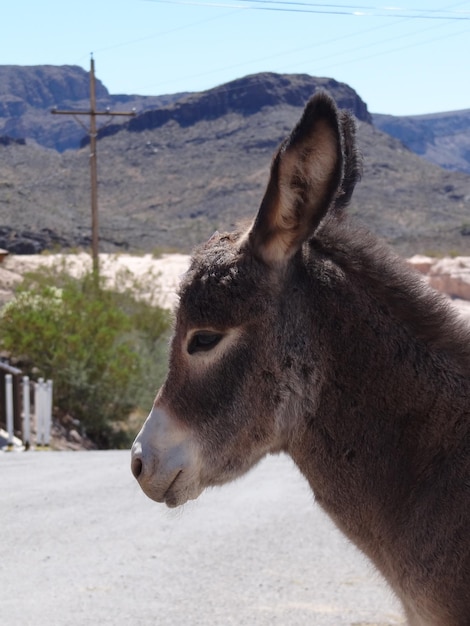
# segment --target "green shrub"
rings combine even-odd
[[[110,447],[119,442],[121,446],[127,443],[123,426],[132,411],[140,408],[144,412],[148,410],[164,372],[162,355],[169,325],[169,313],[155,305],[155,296],[145,301],[137,297],[145,285],[136,283],[118,291],[108,288],[91,273],[87,273],[80,279],[71,278],[64,267],[31,273],[21,285],[14,299],[4,307],[0,314],[0,347],[21,363],[24,371],[34,377],[52,378],[54,382],[54,404],[60,412],[67,413],[80,420],[90,438],[101,447]]]

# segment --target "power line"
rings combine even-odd
[[[431,27],[405,34],[400,34],[369,44],[360,45],[341,52],[335,51],[330,54],[315,59],[315,63],[321,60],[348,54],[357,51],[419,34],[433,29],[460,23],[455,18],[469,20],[466,14],[470,11],[454,9],[470,4],[466,1],[450,4],[438,9],[413,9],[400,7],[399,11],[406,11],[407,15],[394,12],[392,16],[401,19],[387,20],[379,25],[316,42],[310,45],[269,55],[254,59],[200,72],[190,74],[183,78],[180,75],[177,79],[154,83],[145,87],[159,88],[163,85],[169,85],[173,82],[214,74],[235,68],[249,65],[274,58],[289,55],[336,42],[342,42],[346,39],[353,38],[381,29],[390,28],[417,18],[425,19],[429,17],[433,19],[433,23]],[[356,17],[367,17],[363,14],[358,15],[358,10],[392,11],[391,7],[380,8],[370,5],[350,5],[325,3],[295,2],[291,0],[233,0],[239,3],[235,5],[225,0],[216,1],[212,0],[145,0],[160,4],[187,5],[233,8],[229,12],[173,28],[149,36],[103,48],[104,50],[132,44],[159,36],[163,36],[187,28],[196,27],[200,24],[236,13],[245,10],[255,10],[260,7],[265,10],[265,5],[281,4],[287,12],[290,6],[313,7],[324,9],[332,8],[349,9],[348,15]],[[429,39],[424,42],[415,42],[405,47],[409,48],[452,36],[445,35],[437,38]],[[325,69],[351,63],[350,59],[327,65]],[[379,50],[375,55],[394,54],[395,49]],[[322,10],[314,13],[338,15],[336,12]],[[374,16],[383,18],[391,16],[385,13]],[[354,60],[361,60],[371,58],[372,54]],[[412,10],[416,15],[408,15]],[[301,61],[299,65],[303,65],[307,62]],[[456,36],[460,35],[463,31],[459,31]]]
[[[159,88],[163,85],[170,85],[175,82],[209,75],[267,60],[315,48],[325,44],[331,44],[338,41],[342,42],[346,38],[355,37],[402,23],[421,15],[411,17],[398,15],[392,17],[402,17],[400,19],[362,30],[291,50],[285,51],[255,59],[201,72],[182,77],[146,85],[140,89]],[[222,2],[206,2],[202,0],[143,0],[160,4],[188,5],[216,7],[233,7],[234,10],[190,23],[184,24],[143,37],[114,44],[99,49],[99,51],[106,51],[138,43],[177,32],[181,30],[196,27],[207,22],[227,17],[242,10],[257,9],[246,4],[236,6]],[[356,17],[366,17],[356,13],[361,9],[392,11],[392,7],[376,7],[368,5],[352,5],[302,2],[291,0],[234,0],[240,2],[254,4],[265,4],[298,5],[312,7],[331,8],[344,8],[355,9],[347,14]],[[469,11],[454,11],[453,9],[468,4],[468,0],[463,2],[454,3],[438,9],[416,9],[400,8],[400,10],[412,11],[423,14],[453,14],[470,13]],[[445,21],[453,18],[439,15],[440,21]],[[331,14],[326,11],[319,11],[318,14]],[[398,35],[398,39],[409,35]],[[374,17],[387,17],[387,15],[382,15]],[[390,38],[385,41],[390,41],[394,38]],[[361,48],[355,47],[353,51]],[[464,18],[470,20],[470,16]],[[338,52],[332,55],[337,56]]]
[[[227,12],[221,15],[214,16],[193,22],[188,24],[184,24],[176,27],[133,40],[115,44],[96,50],[94,52],[103,52],[117,48],[135,44],[138,43],[177,32],[183,30],[204,24],[211,21],[227,17],[238,11],[238,9]],[[153,0],[145,0],[149,2]]]
[[[298,0],[236,0],[240,2],[252,5],[281,5],[305,7],[313,7],[325,9],[349,9],[355,12],[363,10],[374,11],[378,11],[381,13],[394,13],[402,11],[407,11],[408,13],[427,14],[425,17],[430,14],[451,14],[451,18],[455,14],[458,18],[463,14],[470,13],[470,11],[448,11],[456,6],[460,6],[467,3],[463,2],[453,6],[440,9],[427,9],[399,7],[378,7],[367,5],[350,5],[340,4],[322,3],[302,2]],[[447,15],[440,15],[441,18],[446,19]]]
[[[239,2],[250,2],[250,4],[233,4],[221,1],[217,2],[202,0],[147,0],[156,3],[189,6],[198,6],[222,8],[284,12],[295,13],[305,13],[331,15],[342,15],[360,17],[376,17],[395,18],[445,20],[470,21],[469,11],[459,11],[447,12],[441,15],[434,15],[440,10],[412,9],[396,9],[392,7],[356,7],[345,5],[319,5],[308,3],[271,0],[235,0]]]
[[[443,28],[444,24],[434,24],[425,28],[406,33],[396,35],[380,40],[380,42],[373,41],[369,43],[328,54],[322,57],[315,58],[315,62],[321,61],[335,57],[344,55],[348,55],[354,52],[373,47],[391,42],[416,36],[434,30]],[[452,36],[456,36],[469,31],[467,29],[456,32],[448,33],[447,34],[423,41],[415,41],[411,44],[396,48],[385,50],[379,50],[373,54],[374,57],[395,52],[401,50],[419,46],[427,43],[431,43]],[[327,65],[326,69],[340,65],[363,60],[369,59],[371,55],[365,57],[350,59]],[[303,65],[310,61],[300,62]],[[404,18],[403,22],[408,21]],[[345,39],[342,36],[340,40]]]
[[[342,42],[346,39],[353,38],[408,22],[408,18],[405,17],[400,20],[392,22],[388,21],[379,25],[331,38],[316,42],[307,46],[280,52],[259,58],[205,71],[168,81],[163,82],[164,86],[173,82],[205,76],[257,63],[279,57],[283,57],[298,52],[303,52],[326,45],[330,45],[336,42]],[[405,34],[396,35],[383,40],[332,53],[315,59],[315,62],[341,55],[348,54],[365,48],[369,48],[384,43],[409,37],[413,37],[421,33],[448,25],[454,24],[456,22],[448,22],[444,24],[440,22],[431,26]],[[448,5],[440,9],[436,9],[432,11],[443,12],[469,3],[467,1],[454,4]],[[391,50],[379,51],[379,55],[393,53],[395,49]],[[344,63],[348,63],[351,61],[343,61],[327,67],[335,67]],[[406,47],[411,47],[415,45],[422,45],[421,41]],[[310,61],[303,61],[301,65],[312,62]],[[270,2],[270,0],[258,0],[261,2]],[[156,86],[162,85],[162,83],[158,83]],[[344,6],[342,5],[330,5],[333,6]]]
[[[302,52],[328,44],[330,44],[366,34],[379,30],[395,26],[401,22],[383,24],[369,28],[332,38],[331,37],[322,41],[316,42],[312,44],[298,48],[287,50],[273,54],[230,65],[182,77],[181,76],[170,81],[166,81],[162,84],[166,85],[183,80],[196,78],[248,65],[262,61],[270,60],[277,57],[283,57],[298,52]],[[163,83],[156,83],[158,84],[146,85],[146,88],[159,86]],[[408,21],[403,18],[402,22]]]

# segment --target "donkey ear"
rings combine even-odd
[[[313,233],[333,202],[341,184],[343,167],[341,126],[337,109],[332,99],[322,92],[315,96],[308,102],[301,119],[290,135],[280,147],[272,162],[269,182],[257,216],[248,235],[249,244],[253,252],[267,263],[273,265],[283,264],[295,254],[305,240]]]

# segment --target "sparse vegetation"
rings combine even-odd
[[[78,279],[70,277],[65,265],[29,273],[19,288],[15,298],[0,312],[0,347],[20,363],[23,371],[34,377],[52,378],[54,382],[54,405],[59,414],[69,414],[80,421],[88,436],[101,448],[127,446],[134,433],[127,426],[128,416],[137,409],[147,410],[153,400],[152,396],[164,374],[164,355],[170,314],[155,304],[155,296],[150,279],[138,282],[125,275],[120,282],[119,291],[106,286],[102,280],[97,281],[90,271]],[[139,295],[146,291],[146,300]]]

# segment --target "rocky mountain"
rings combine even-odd
[[[199,94],[191,94],[163,102],[119,126],[112,125],[101,131],[98,146],[100,229],[102,250],[127,249],[149,251],[163,247],[187,251],[214,231],[232,228],[233,224],[252,217],[256,211],[266,185],[272,153],[297,121],[307,98],[318,89],[327,89],[340,105],[354,111],[358,119],[358,142],[364,157],[364,176],[355,193],[351,211],[405,255],[416,253],[470,254],[470,175],[460,172],[447,171],[418,157],[400,141],[374,127],[366,105],[351,87],[330,79],[319,79],[304,75],[261,74],[247,77]],[[58,151],[41,145],[27,136],[25,143],[10,141],[0,142],[0,246],[14,251],[36,252],[44,248],[90,245],[89,149]],[[66,106],[65,91],[58,106]],[[50,102],[51,88],[43,101]]]
[[[155,96],[123,95],[111,95],[99,79],[95,80],[98,110],[126,111],[135,109],[140,117],[132,121],[131,128],[156,127],[173,118],[183,125],[194,122],[196,117],[208,119],[230,110],[249,113],[262,107],[283,103],[300,106],[319,85],[327,89],[332,85],[342,106],[351,109],[360,120],[373,122],[378,128],[400,140],[410,149],[429,161],[447,169],[470,172],[470,110],[415,116],[370,115],[366,106],[350,87],[330,79],[314,79],[306,75],[283,77],[273,75],[263,74],[231,82],[229,87],[222,85],[204,94],[175,94]],[[72,117],[50,115],[53,107],[85,110],[89,108],[89,73],[78,66],[0,66],[0,134],[11,138],[35,140],[41,145],[63,151],[85,145],[88,139],[84,130]],[[101,135],[114,133],[119,125],[125,122],[126,118],[109,118]],[[88,120],[82,117],[82,122],[86,125]]]
[[[470,174],[470,109],[459,111],[417,116],[406,116],[400,117],[388,115],[373,114],[373,122],[378,128],[402,141],[411,150],[429,161],[447,169],[463,171]]]
[[[90,109],[89,98],[90,77],[88,72],[78,66],[14,66],[0,65],[0,135],[18,139],[25,138],[36,141],[40,145],[60,151],[78,148],[85,133],[83,128],[70,116],[51,116],[51,109],[55,107],[77,110],[86,110]],[[133,110],[143,111],[166,105],[180,98],[183,94],[163,96],[111,95],[101,81],[95,80],[97,108],[101,110],[111,109],[116,111]],[[84,124],[88,124],[88,120],[83,119]]]
[[[143,113],[132,119],[124,125],[107,126],[99,133],[99,137],[109,136],[126,128],[129,132],[137,132],[159,128],[172,120],[182,127],[192,126],[200,121],[216,120],[226,115],[237,114],[244,116],[254,115],[265,108],[286,106],[303,107],[308,99],[317,91],[324,90],[333,94],[339,107],[352,111],[358,120],[371,123],[372,119],[366,105],[354,90],[347,85],[328,78],[315,78],[308,75],[282,75],[270,73],[262,73],[242,78],[199,94],[192,94],[180,99],[173,104]]]

